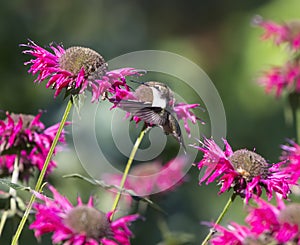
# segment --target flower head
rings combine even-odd
[[[285,88],[287,83],[284,75],[282,72],[280,67],[274,67],[269,70],[264,72],[264,74],[260,77],[258,81],[259,83],[260,84],[265,87],[265,88],[266,93],[270,93],[274,88],[276,95],[276,97],[279,97],[282,93],[284,86]]]
[[[202,147],[195,147],[204,153],[203,159],[198,163],[198,167],[200,170],[206,167],[203,177],[200,180],[200,184],[206,181],[207,185],[217,179],[221,185],[220,194],[232,188],[236,194],[244,198],[245,198],[246,204],[255,193],[259,197],[262,193],[262,189],[264,188],[269,199],[271,199],[274,192],[281,194],[283,198],[287,198],[288,193],[290,192],[289,185],[289,179],[290,175],[280,170],[283,162],[277,163],[272,165],[268,164],[264,158],[255,152],[244,149],[233,151],[228,142],[224,139],[225,148],[225,152],[211,139],[205,139]]]
[[[276,239],[277,243],[285,243],[291,241],[299,241],[300,235],[300,205],[297,203],[292,203],[285,205],[283,201],[279,197],[277,200],[277,207],[261,199],[256,199],[257,207],[251,207],[248,216],[246,217],[246,221],[251,227],[251,231],[259,236],[266,234],[272,234],[273,239]]]
[[[75,46],[65,50],[61,45],[50,45],[51,52],[50,52],[31,41],[26,45],[21,45],[30,49],[24,51],[23,53],[33,56],[34,58],[24,64],[31,66],[28,73],[38,74],[38,78],[34,81],[39,83],[47,79],[50,79],[45,87],[51,87],[56,90],[54,95],[55,97],[60,94],[63,89],[65,89],[66,95],[83,93],[86,89],[92,91],[92,101],[98,100],[101,96],[105,96],[109,93],[114,97],[122,97],[123,91],[129,91],[129,88],[126,84],[125,76],[140,75],[134,68],[123,68],[111,71],[107,71],[107,64],[102,56],[95,51],[89,48]]]
[[[253,239],[252,237],[251,231],[248,227],[240,225],[236,223],[232,222],[228,227],[226,230],[226,228],[219,225],[215,225],[214,227],[217,233],[215,234],[211,240],[211,244],[216,245],[228,245],[230,244],[239,245],[248,244],[244,242],[248,239]]]
[[[285,88],[290,93],[294,92],[299,93],[300,91],[300,67],[299,60],[295,59],[297,60],[292,60],[288,62],[284,65],[280,67],[281,66],[275,66],[268,70],[264,72],[264,74],[258,79],[258,83],[265,87],[265,89],[266,93],[270,93],[273,90],[275,90],[276,97],[280,97]]]
[[[227,229],[219,225],[213,226],[216,228],[217,232],[211,241],[213,245],[224,244],[299,244],[300,238],[300,204],[296,203],[290,203],[285,205],[281,198],[277,198],[277,205],[273,205],[260,198],[253,198],[257,206],[249,206],[248,210],[248,214],[245,220],[247,224],[247,226],[240,225],[232,222]]]
[[[41,197],[45,203],[36,203],[34,207],[36,210],[36,217],[34,222],[30,225],[30,229],[33,229],[37,238],[47,233],[53,233],[52,240],[54,244],[96,245],[100,244],[107,245],[117,245],[119,244],[130,245],[130,238],[132,233],[127,226],[138,218],[138,215],[133,215],[125,216],[114,221],[111,221],[112,211],[106,214],[98,210],[94,206],[92,196],[89,200],[87,204],[83,204],[81,199],[79,196],[77,206],[73,206],[68,199],[59,194],[57,190],[51,186],[49,188],[53,194],[53,199]]]
[[[281,161],[282,160],[286,161],[286,163],[283,167],[283,171],[287,173],[290,173],[291,183],[293,184],[297,184],[300,176],[300,146],[295,142],[291,140],[289,141],[290,145],[282,145],[283,152],[281,157]]]
[[[280,97],[282,93],[285,89],[289,93],[300,93],[300,70],[299,57],[294,55],[291,59],[281,66],[274,66],[270,69],[264,72],[264,73],[258,80],[259,84],[264,85],[266,93],[268,93],[275,89],[276,97]],[[263,20],[260,16],[255,16],[253,23],[263,28],[265,32],[262,37],[263,40],[273,38],[275,43],[278,45],[285,43],[288,44],[292,51],[298,51],[300,47],[300,21],[293,21],[282,24],[279,24],[272,21],[267,21]]]
[[[226,228],[219,225],[213,226],[216,230],[216,234],[212,237],[211,242],[212,245],[232,245],[230,244],[239,245],[255,245],[276,244],[280,244],[277,239],[273,237],[273,235],[267,232],[259,234],[258,234],[254,232],[247,226],[241,225],[234,222],[232,222]]]
[[[184,122],[184,125],[185,129],[189,136],[189,137],[191,136],[190,132],[190,128],[188,122],[189,121],[196,125],[197,121],[198,120],[199,120],[203,123],[200,118],[196,117],[197,116],[190,111],[190,110],[194,108],[196,108],[200,106],[199,104],[193,104],[179,103],[174,105],[174,110],[176,114],[178,119],[181,120],[181,118]]]
[[[181,184],[183,183],[186,170],[189,166],[188,165],[188,159],[184,156],[173,159],[164,165],[163,165],[158,161],[141,164],[133,167],[125,183],[124,188],[130,190],[134,191],[135,194],[139,196],[148,196],[160,192],[173,190]],[[111,184],[119,185],[122,178],[122,174],[105,174],[103,177],[106,183]]]
[[[37,116],[22,114],[11,114],[7,112],[5,120],[0,120],[0,175],[5,176],[9,174],[13,171],[15,161],[19,160],[19,165],[20,179],[24,178],[27,179],[34,168],[41,170],[57,131],[60,124],[56,124],[46,129],[45,126],[40,120],[42,112],[36,115]],[[52,159],[47,170],[48,174],[57,165]],[[65,143],[64,131],[59,138],[59,142]],[[58,146],[54,150],[54,154],[58,151]]]
[[[276,45],[279,45],[283,43],[287,43],[293,50],[297,51],[300,47],[300,22],[298,21],[292,21],[281,24],[277,23],[273,21],[265,20],[261,17],[260,16],[256,16],[253,21],[254,24],[264,29],[264,34],[262,35],[262,39],[265,40],[274,38],[273,39]]]

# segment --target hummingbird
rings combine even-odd
[[[165,84],[161,82],[153,81],[147,82],[137,82],[142,84],[137,88],[133,94],[136,100],[121,100],[118,107],[130,113],[134,116],[136,116],[150,126],[155,125],[161,127],[166,135],[171,135],[183,146],[184,150],[186,149],[183,140],[181,132],[180,126],[177,121],[174,109],[175,100],[173,91]]]

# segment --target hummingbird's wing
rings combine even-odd
[[[116,106],[126,111],[131,113],[134,116],[136,116],[145,122],[151,124],[157,125],[161,125],[165,124],[167,119],[164,115],[164,113],[168,113],[163,108],[151,106],[151,103],[135,101],[126,100],[122,100]]]
[[[166,120],[166,119],[163,115],[165,110],[159,107],[144,107],[136,112],[134,115],[138,117],[142,120],[148,123],[156,125],[161,125],[165,124]]]
[[[151,103],[135,101],[127,100],[121,100],[116,106],[130,113],[134,116],[136,116],[146,123],[156,125],[162,127],[166,135],[167,134],[171,134],[183,147],[185,154],[186,152],[186,147],[184,143],[182,135],[180,126],[176,118],[172,113],[167,110],[160,107],[151,106]]]

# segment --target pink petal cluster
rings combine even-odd
[[[280,24],[273,21],[267,20],[263,20],[263,18],[259,16],[256,16],[253,21],[254,24],[259,26],[264,29],[264,34],[262,35],[262,39],[264,40],[273,39],[276,45],[279,45],[283,43],[287,43],[294,51],[297,51],[300,47],[300,28],[299,30],[300,22],[298,21],[292,21],[285,23]]]
[[[82,93],[87,90],[92,90],[92,102],[97,100],[107,92],[112,94],[115,98],[123,98],[123,93],[130,90],[126,83],[126,76],[141,75],[138,71],[133,68],[125,68],[109,71],[103,71],[104,74],[99,78],[94,79],[88,77],[88,72],[82,67],[78,73],[74,74],[70,71],[63,69],[60,65],[59,60],[66,51],[61,45],[50,45],[51,52],[39,46],[32,41],[31,41],[26,45],[21,45],[30,49],[23,51],[23,53],[33,56],[34,58],[24,64],[26,65],[30,65],[29,73],[38,74],[37,79],[34,81],[39,83],[45,80],[50,79],[46,85],[47,88],[51,87],[56,90],[54,96],[55,97],[59,95],[63,89],[69,89],[71,88],[79,91],[76,93]]]
[[[281,194],[283,198],[287,198],[288,193],[290,192],[289,181],[290,174],[284,172],[279,168],[282,166],[283,162],[278,163],[268,166],[268,168],[263,168],[263,174],[249,173],[248,169],[241,167],[235,167],[231,159],[234,154],[239,151],[234,152],[226,140],[223,140],[225,145],[225,149],[224,151],[215,143],[213,139],[206,139],[205,137],[202,147],[195,147],[204,153],[203,159],[198,163],[198,167],[200,170],[204,169],[204,174],[201,178],[199,184],[206,182],[208,184],[216,180],[221,184],[219,195],[232,188],[236,194],[244,198],[245,198],[246,204],[253,195],[261,196],[263,187],[265,189],[269,200],[272,198],[274,192]],[[250,164],[241,162],[240,165]],[[247,149],[243,151],[250,152]]]
[[[219,225],[214,226],[217,232],[215,236],[210,240],[211,244],[216,245],[227,245],[232,244],[237,245],[241,245],[245,244],[245,240],[248,238],[253,236],[250,229],[248,227],[232,222],[231,223],[227,228],[226,228]]]
[[[276,97],[280,97],[285,89],[290,92],[294,92],[299,93],[300,91],[300,65],[298,60],[292,60],[287,63],[281,67],[279,66],[272,67],[272,68],[264,72],[264,74],[258,79],[258,83],[265,87],[265,89],[266,93],[269,93],[275,90]]]
[[[300,175],[300,146],[295,142],[291,140],[289,141],[290,145],[283,145],[280,147],[284,150],[280,159],[286,161],[286,163],[283,167],[282,170],[287,173],[290,173],[290,180],[291,184],[296,184],[297,186]]]
[[[300,66],[299,59],[293,55],[291,59],[281,66],[273,66],[268,70],[264,72],[262,76],[258,79],[258,83],[264,86],[267,94],[274,90],[277,98],[281,96],[284,90],[286,90],[290,93],[294,92],[299,93],[300,91]],[[294,52],[298,51],[300,47],[300,21],[293,21],[283,24],[279,24],[272,21],[264,21],[261,17],[257,17],[253,20],[255,24],[263,28],[265,32],[262,36],[263,41],[264,40],[273,38],[275,43],[278,45],[285,43],[289,45]]]
[[[94,83],[95,91],[97,92],[94,92],[92,100],[93,101],[97,100],[100,96],[107,92],[111,95],[109,98],[110,101],[116,101],[116,103],[121,100],[124,99],[129,99],[133,97],[132,92],[131,92],[129,87],[126,82],[126,77],[129,76],[141,76],[143,72],[137,70],[133,68],[121,68],[119,69],[114,70],[110,71],[105,72],[107,73],[102,77],[102,80],[95,80],[96,86]]]
[[[201,121],[201,119],[197,117],[195,117],[197,116],[190,111],[190,110],[194,108],[196,108],[200,106],[199,104],[191,104],[179,103],[174,105],[174,110],[177,116],[178,120],[182,120],[181,119],[184,121],[184,125],[185,129],[189,136],[190,137],[191,137],[189,123],[188,125],[188,121],[193,122],[191,123],[196,124],[198,119],[199,120]]]
[[[19,170],[22,177],[28,178],[33,168],[42,169],[46,158],[59,127],[59,123],[47,128],[46,129],[44,124],[40,120],[42,113],[41,112],[35,116],[22,114],[11,114],[7,112],[5,120],[0,120],[0,150],[1,154],[0,159],[0,173],[5,175],[11,173],[13,169],[15,161],[19,154]],[[47,169],[47,173],[51,172],[56,165],[55,161],[51,160]],[[65,143],[64,131],[59,138],[59,142]],[[56,154],[58,147],[54,148],[54,154]]]
[[[117,245],[121,244],[126,245],[130,245],[130,237],[134,234],[129,230],[128,225],[140,217],[137,215],[131,215],[125,216],[114,221],[111,221],[112,212],[107,213],[103,219],[97,221],[87,220],[85,222],[98,222],[99,229],[104,229],[101,226],[102,222],[106,226],[102,233],[95,227],[88,224],[83,224],[87,227],[100,235],[97,237],[92,237],[88,235],[89,231],[84,232],[84,231],[79,232],[69,225],[67,220],[70,213],[76,215],[74,212],[79,207],[83,207],[97,213],[97,212],[102,213],[94,208],[93,197],[90,198],[87,204],[83,204],[82,200],[78,196],[77,205],[73,206],[66,197],[62,196],[54,187],[50,186],[49,188],[53,194],[53,200],[44,196],[38,195],[43,201],[43,203],[35,203],[34,207],[36,211],[34,222],[30,225],[30,229],[34,230],[36,238],[38,238],[44,234],[53,233],[52,240],[53,244],[61,244],[68,245],[72,244],[81,245]],[[82,220],[77,220],[78,223],[83,222]]]
[[[173,190],[179,185],[183,183],[186,170],[188,167],[188,160],[185,156],[181,156],[174,159],[163,165],[159,161],[147,163],[140,165],[134,166],[131,171],[125,183],[124,188],[132,191],[139,196],[149,196],[149,195],[169,190]],[[109,184],[119,185],[122,178],[122,174],[105,174],[103,177],[104,181]]]
[[[300,206],[299,204],[289,204],[285,205],[281,198],[277,198],[277,204],[276,206],[259,198],[255,198],[256,207],[249,207],[248,214],[245,220],[248,226],[245,226],[234,223],[228,227],[228,229],[218,225],[215,227],[218,232],[210,242],[215,245],[224,244],[291,244],[299,244],[300,238],[300,218],[299,214]]]
[[[300,232],[299,213],[300,207],[296,204],[291,204],[285,205],[283,201],[279,197],[277,200],[277,207],[261,199],[257,199],[256,202],[258,206],[255,208],[251,208],[249,214],[246,218],[246,222],[251,226],[251,231],[258,235],[263,234],[272,234],[272,237],[275,238],[278,243],[285,243],[291,241],[299,240],[300,236]]]

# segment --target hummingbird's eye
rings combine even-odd
[[[94,66],[91,66],[89,70],[92,72],[96,72],[94,71],[96,70]]]

